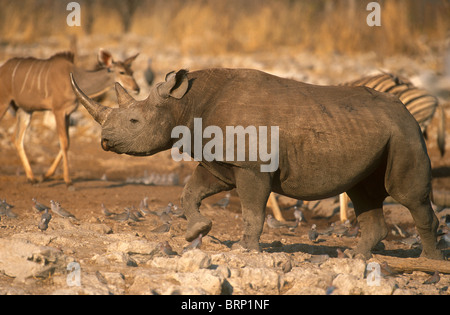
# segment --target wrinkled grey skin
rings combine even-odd
[[[102,146],[105,150],[133,155],[151,155],[171,148],[178,139],[171,139],[171,129],[180,125],[189,127],[193,135],[193,119],[203,118],[203,128],[210,125],[220,126],[225,134],[225,126],[279,126],[279,169],[273,173],[260,172],[261,161],[227,162],[201,161],[183,191],[181,200],[188,222],[186,238],[190,242],[200,234],[206,235],[211,229],[211,221],[200,214],[199,207],[203,199],[219,192],[235,188],[241,200],[244,230],[240,243],[245,248],[259,250],[259,239],[263,229],[265,206],[271,191],[302,200],[315,200],[332,196],[346,191],[353,202],[362,235],[354,253],[369,257],[372,248],[388,234],[382,211],[382,203],[386,196],[390,195],[410,210],[423,243],[423,256],[442,260],[442,253],[436,249],[436,233],[438,221],[432,209],[429,197],[431,186],[431,169],[423,138],[418,124],[397,98],[363,87],[316,86],[281,78],[255,70],[239,69],[208,69],[189,73],[185,70],[169,73],[165,81],[155,86],[146,100],[137,102],[117,83],[116,87],[119,109],[106,108],[86,97],[72,80],[73,87],[81,103],[102,126]]]

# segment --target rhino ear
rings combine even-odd
[[[180,70],[175,73],[174,71],[170,72],[166,75],[165,82],[161,84],[157,87],[159,95],[163,98],[173,97],[177,99],[181,99],[186,93],[189,87],[189,83],[187,75],[188,71],[186,70]]]
[[[127,108],[132,105],[135,101],[135,99],[124,89],[120,83],[116,82],[115,84],[115,88],[118,104],[120,108]]]

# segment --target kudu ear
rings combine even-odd
[[[189,83],[187,75],[188,71],[186,70],[180,70],[176,73],[173,71],[166,75],[165,82],[161,84],[157,87],[159,95],[163,98],[173,97],[177,99],[181,99],[186,93],[189,87]]]
[[[139,55],[139,53],[137,53],[137,54],[133,56],[126,59],[126,61],[125,59],[123,63],[127,66],[131,66],[131,65],[134,61]]]
[[[131,106],[135,101],[135,99],[130,95],[128,93],[122,86],[120,83],[116,82],[115,84],[115,88],[118,104],[120,108],[127,108]]]
[[[112,55],[109,51],[105,50],[102,48],[100,48],[97,58],[98,58],[98,63],[102,66],[107,68],[111,67],[113,63],[113,59]]]

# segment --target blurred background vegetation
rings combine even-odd
[[[163,45],[177,45],[183,53],[213,53],[275,51],[281,47],[285,48],[326,54],[333,53],[351,54],[371,51],[382,54],[407,54],[413,56],[439,49],[439,44],[450,34],[450,0],[377,0],[381,7],[381,27],[369,27],[366,23],[367,14],[366,7],[370,1],[356,0],[79,0],[82,16],[81,27],[69,27],[66,23],[68,1],[56,0],[0,0],[0,45],[34,42],[44,37],[64,37],[75,34],[80,37],[88,35],[99,35],[118,36],[127,33],[153,38]]]

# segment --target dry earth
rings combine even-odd
[[[450,275],[441,272],[439,283],[423,284],[433,271],[403,271],[393,274],[383,273],[379,283],[371,285],[371,271],[366,269],[370,262],[383,263],[383,257],[414,258],[419,256],[420,248],[401,243],[415,234],[413,222],[407,210],[396,204],[386,204],[386,218],[391,232],[374,259],[366,261],[338,257],[338,251],[353,247],[359,237],[340,236],[335,233],[320,235],[318,242],[312,243],[306,235],[313,223],[322,233],[333,224],[339,224],[336,212],[338,204],[332,199],[312,204],[305,213],[307,221],[292,232],[287,228],[272,230],[265,225],[261,241],[262,253],[246,252],[234,247],[241,234],[242,219],[238,195],[233,190],[230,204],[225,210],[212,206],[224,193],[206,199],[201,206],[201,212],[213,220],[213,227],[209,235],[204,238],[200,249],[182,253],[184,247],[188,245],[183,238],[187,221],[172,215],[170,231],[158,234],[151,231],[162,224],[157,216],[150,214],[138,221],[115,222],[102,213],[102,203],[112,211],[121,213],[125,207],[138,207],[141,200],[147,196],[151,210],[161,210],[170,202],[178,205],[184,181],[195,167],[195,162],[175,163],[167,151],[151,157],[130,157],[102,151],[99,145],[99,128],[87,115],[83,108],[73,116],[74,125],[71,129],[70,163],[74,187],[67,190],[60,173],[52,180],[33,185],[27,183],[19,160],[11,141],[15,119],[7,114],[0,124],[0,197],[13,205],[17,218],[2,216],[0,223],[0,294],[290,294],[449,294]],[[228,66],[257,68],[311,82],[328,83],[354,78],[378,67],[401,66],[402,60],[395,62],[388,60],[381,65],[375,56],[363,56],[353,64],[331,61],[324,62],[306,55],[278,59],[272,56],[230,56],[217,59],[210,57],[183,58],[172,52],[160,52],[154,59],[158,79],[173,68],[188,66],[192,69],[210,66]],[[36,113],[26,141],[26,147],[35,175],[43,174],[57,153],[58,145],[51,118],[43,113]],[[449,172],[450,156],[439,158],[435,142],[436,118],[430,128],[429,150],[434,169],[433,187],[437,190],[450,190]],[[73,213],[78,220],[60,218],[54,214],[47,230],[42,232],[37,227],[41,215],[31,209],[33,197],[48,205],[50,200],[58,200],[65,209]],[[167,241],[179,255],[169,257],[159,250],[158,243]],[[67,266],[73,262],[79,263],[81,283],[70,282],[77,271],[67,271]],[[145,66],[145,52],[135,66],[138,82],[145,87],[140,70]],[[282,208],[295,204],[296,200],[280,197],[279,202]],[[286,220],[293,222],[293,209],[282,212]],[[401,237],[394,226],[398,226],[407,234]],[[82,47],[94,54],[87,41]],[[110,103],[114,95],[110,93],[104,102]],[[450,212],[445,209],[437,214],[441,217]],[[324,77],[328,70],[332,79]],[[354,225],[354,215],[350,216]]]

